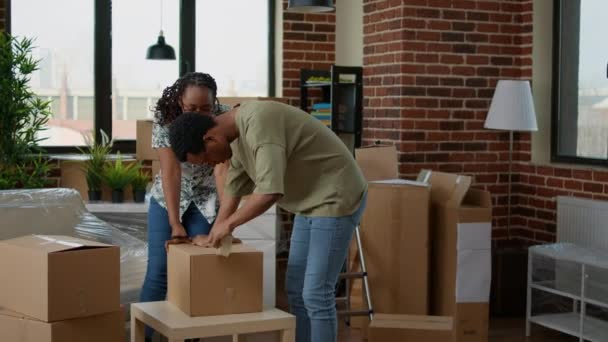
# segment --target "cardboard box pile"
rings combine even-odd
[[[118,247],[65,236],[32,235],[8,240],[0,241],[0,267],[2,274],[0,281],[0,341],[48,342],[71,341],[124,341],[124,314],[120,306],[120,252]]]
[[[397,159],[396,150],[393,146],[365,148],[357,151],[357,160],[369,182],[368,205],[361,223],[362,242],[368,270],[374,312],[391,315],[377,315],[370,327],[370,341],[399,341],[416,336],[432,341],[487,342],[488,324],[488,307],[491,270],[491,198],[488,192],[470,188],[471,177],[424,170],[420,172],[417,182],[397,181],[377,181],[381,179],[397,178]],[[418,324],[410,324],[411,316],[393,316],[405,314],[423,315],[417,319],[426,322],[434,320],[439,316],[452,318],[449,338],[445,338],[445,329],[420,329]],[[392,331],[403,339],[385,339],[385,331]],[[444,339],[436,339],[441,333]],[[403,324],[404,319],[410,323]]]

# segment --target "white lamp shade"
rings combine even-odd
[[[491,104],[485,123],[484,127],[490,129],[496,129],[514,131],[538,131],[533,100],[530,83],[524,80],[500,80],[497,85]]]

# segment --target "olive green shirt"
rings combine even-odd
[[[279,206],[293,213],[309,216],[339,217],[349,215],[356,211],[367,188],[367,182],[349,150],[336,134],[319,121],[307,113],[295,107],[272,101],[251,101],[241,105],[236,114],[235,119],[239,137],[230,144],[233,154],[227,178],[225,191],[235,197],[245,196],[251,193],[264,194],[282,194],[283,196],[278,202]]]

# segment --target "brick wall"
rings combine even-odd
[[[311,14],[295,13],[283,11],[283,97],[288,98],[291,105],[299,106],[300,98],[300,69],[329,70],[335,59],[335,13]],[[314,97],[321,94],[311,91],[310,95]],[[283,8],[287,9],[287,1],[283,1]]]
[[[516,79],[531,79],[532,27],[532,1],[503,1],[415,0],[404,1],[390,0],[366,0],[364,4],[364,142],[369,144],[378,141],[395,144],[399,150],[400,172],[401,177],[413,177],[422,168],[470,174],[475,178],[475,186],[489,190],[493,194],[494,214],[494,239],[505,239],[507,222],[508,134],[485,130],[483,126],[497,80],[505,78]],[[530,161],[530,134],[516,134],[514,159],[519,162]],[[512,229],[512,235],[521,238],[527,237],[522,226]]]
[[[0,31],[4,31],[5,27],[6,11],[6,6],[5,1],[7,0],[0,0]]]

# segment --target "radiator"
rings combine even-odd
[[[576,244],[582,247],[587,247],[608,250],[608,202],[596,200],[559,196],[557,199],[557,242],[567,242]]]

